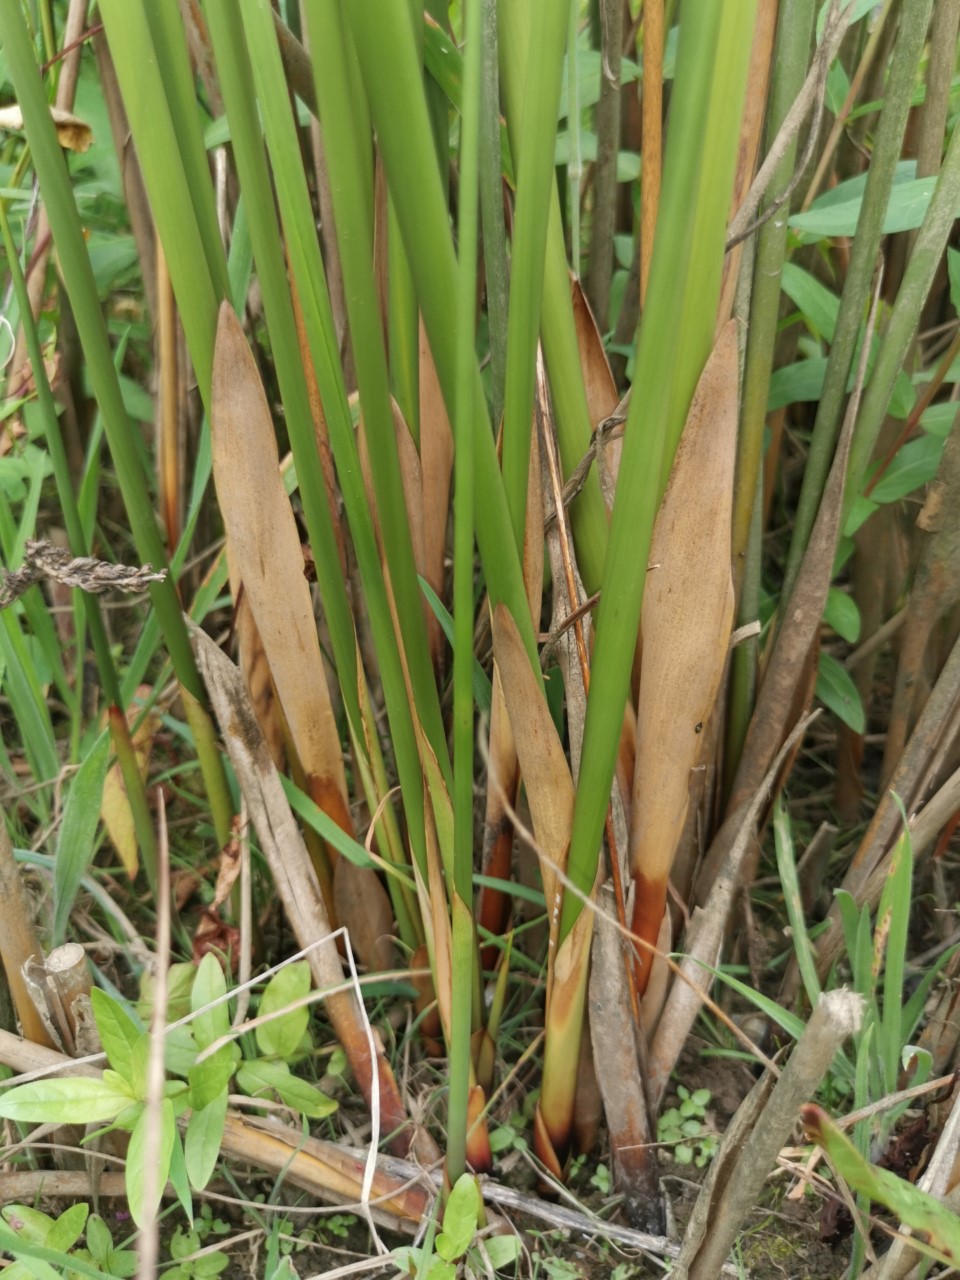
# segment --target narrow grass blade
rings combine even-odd
[[[635,646],[650,544],[657,507],[696,384],[713,343],[713,322],[719,295],[726,217],[736,159],[736,139],[744,94],[754,12],[753,0],[738,0],[721,6],[688,11],[681,29],[661,210],[645,314],[639,340],[635,381],[645,392],[632,398],[624,442],[599,609],[570,858],[570,878],[581,892],[588,892],[594,881]],[[564,901],[561,938],[571,929],[583,907],[569,892]],[[674,340],[679,331],[686,335],[682,345]]]
[[[537,7],[537,39],[529,42],[525,72],[526,92],[518,152],[516,207],[512,247],[503,432],[503,474],[508,506],[518,547],[523,545],[535,372],[535,356],[540,325],[547,226],[554,186],[554,146],[564,49],[566,42],[569,11],[567,0],[549,0]],[[576,52],[571,48],[571,67]]]
[[[133,430],[123,403],[95,281],[67,171],[39,79],[22,11],[15,0],[0,2],[0,31],[17,97],[24,114],[25,125],[40,186],[43,191],[62,272],[77,323],[95,394],[98,400],[127,515],[141,561],[161,568],[167,563],[137,453]],[[151,596],[178,679],[203,716],[203,692],[188,640],[174,584],[170,578],[151,587]],[[225,844],[229,834],[230,804],[219,756],[207,750],[201,731],[196,742],[219,839]]]
[[[358,0],[343,7],[354,41],[400,227],[404,239],[444,397],[449,411],[456,403],[456,263],[422,87],[422,74],[407,13],[400,7]],[[472,372],[474,412],[481,427],[474,432],[474,465],[477,488],[485,494],[476,511],[477,536],[487,585],[494,603],[503,600],[518,621],[531,662],[535,654],[533,630],[524,620],[524,592],[520,564],[488,420],[479,369]],[[324,7],[310,3],[307,12],[319,16]],[[317,59],[319,38],[313,47]],[[318,64],[319,79],[325,70]]]
[[[77,891],[95,853],[95,840],[109,756],[110,739],[108,733],[103,733],[93,751],[86,757],[71,784],[63,816],[57,848],[54,881],[54,915],[51,941],[55,947],[63,942],[67,924]]]
[[[784,902],[789,922],[797,961],[811,1007],[815,1006],[822,989],[816,974],[814,952],[806,929],[797,874],[790,819],[781,794],[776,803],[774,811],[774,831],[778,870],[784,894]]]

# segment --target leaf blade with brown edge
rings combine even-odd
[[[257,368],[238,317],[226,301],[220,308],[213,369],[211,423],[214,480],[228,540],[228,554],[237,567],[264,646],[287,723],[313,798],[343,829],[353,834],[347,799],[345,772],[336,724],[323,666],[310,592],[303,571],[301,543],[279,472],[279,458],[270,410]]]
[[[642,613],[643,642],[629,844],[631,868],[636,887],[632,930],[648,943],[655,943],[663,920],[668,874],[684,827],[692,775],[703,741],[702,730],[715,702],[727,656],[734,604],[731,565],[731,516],[738,413],[738,348],[735,321],[725,325],[698,383],[669,482],[654,529]],[[643,950],[637,959],[638,985],[642,994],[650,974],[651,954]]]
[[[551,932],[550,964],[548,971],[548,993],[554,958],[561,886],[555,870],[564,871],[569,844],[575,794],[567,760],[544,695],[532,669],[516,624],[504,605],[496,605],[493,616],[494,651],[528,799],[537,843]]]

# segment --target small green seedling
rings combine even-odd
[[[710,1090],[700,1088],[692,1093],[681,1084],[677,1089],[678,1105],[665,1111],[659,1118],[657,1136],[660,1143],[672,1145],[674,1161],[681,1164],[693,1164],[698,1168],[703,1168],[713,1157],[719,1145],[719,1137],[710,1130],[706,1122],[706,1109],[712,1097]]]
[[[49,1215],[31,1207],[11,1203],[1,1210],[2,1221],[16,1240],[22,1244],[64,1254],[73,1248],[82,1234],[86,1224],[89,1208],[86,1204],[75,1204],[55,1219]],[[11,1280],[32,1280],[37,1274],[37,1263],[30,1260],[30,1254],[25,1250],[26,1257],[21,1257],[5,1268],[3,1274]],[[3,1246],[17,1257],[17,1252],[3,1239]]]
[[[184,1231],[178,1227],[170,1241],[169,1252],[176,1265],[164,1272],[165,1280],[211,1280],[226,1268],[230,1262],[229,1255],[221,1251],[214,1251],[193,1257],[202,1247],[200,1233],[195,1229]]]
[[[521,1242],[517,1236],[494,1236],[479,1240],[477,1235],[482,1207],[480,1192],[476,1179],[469,1173],[460,1177],[449,1196],[444,1213],[442,1230],[436,1235],[432,1249],[412,1247],[397,1250],[394,1256],[397,1265],[411,1275],[428,1280],[454,1280],[461,1265],[476,1274],[489,1273],[490,1268],[501,1270],[513,1264],[519,1255]]]
[[[511,1151],[525,1151],[529,1148],[526,1134],[530,1128],[539,1098],[539,1089],[529,1092],[524,1099],[522,1107],[512,1112],[509,1118],[502,1124],[491,1130],[490,1135],[491,1150],[495,1156],[505,1154]]]
[[[612,1180],[608,1166],[601,1162],[596,1165],[589,1179],[589,1185],[605,1196],[610,1195]],[[570,1182],[576,1182],[586,1171],[588,1158],[585,1152],[572,1159],[569,1175]]]
[[[147,1068],[150,1035],[121,1002],[97,989],[91,994],[95,1021],[109,1064],[100,1078],[43,1079],[0,1093],[0,1117],[27,1123],[103,1124],[131,1132],[126,1169],[126,1191],[132,1217],[139,1227],[158,1208],[165,1183],[170,1179],[192,1225],[192,1191],[205,1188],[219,1159],[231,1080],[252,1097],[276,1098],[302,1115],[314,1119],[327,1116],[339,1105],[310,1083],[294,1075],[289,1066],[314,1050],[308,1032],[309,1008],[288,1008],[309,994],[310,974],[306,962],[283,967],[265,986],[258,1012],[271,1018],[255,1028],[256,1054],[245,1059],[232,1039],[225,978],[217,958],[208,953],[198,967],[183,966],[189,973],[175,974],[170,987],[181,1004],[188,993],[190,1022],[172,1030],[164,1047],[167,1074],[160,1106],[159,1142],[155,1159],[151,1203],[147,1203],[145,1144],[147,1140]],[[190,1115],[182,1143],[176,1119],[189,1110]]]
[[[4,1269],[3,1276],[15,1280],[46,1280],[63,1273],[75,1277],[97,1276],[125,1280],[136,1273],[140,1256],[133,1250],[115,1246],[110,1229],[101,1217],[89,1213],[89,1205],[80,1203],[72,1206],[56,1218],[34,1208],[17,1204],[5,1205],[1,1214],[0,1247],[13,1254],[15,1260]],[[86,1247],[77,1247],[78,1239],[85,1234]],[[42,1258],[36,1251],[45,1251]]]
[[[122,1280],[135,1274],[138,1268],[139,1256],[135,1250],[115,1246],[111,1232],[105,1221],[98,1214],[91,1214],[87,1220],[85,1236],[86,1248],[75,1250],[72,1256],[96,1267],[106,1275]]]

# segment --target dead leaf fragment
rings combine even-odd
[[[61,147],[80,153],[86,152],[92,144],[94,137],[92,130],[88,124],[71,113],[52,107],[50,111]],[[22,132],[24,127],[21,109],[17,103],[0,110],[0,128],[12,132]]]

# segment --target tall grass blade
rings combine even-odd
[[[5,49],[12,80],[22,111],[37,175],[44,197],[66,287],[76,319],[94,391],[103,415],[106,434],[139,558],[159,568],[167,563],[134,441],[133,429],[125,410],[92,270],[66,168],[43,92],[21,9],[15,0],[0,2],[0,37]],[[172,578],[151,586],[150,593],[177,676],[194,707],[192,728],[219,839],[226,844],[232,810],[218,753],[212,749],[212,734],[203,704],[204,698]]]

